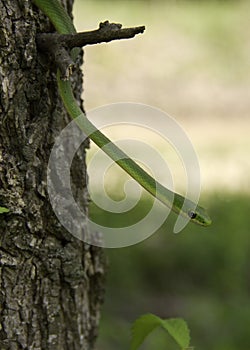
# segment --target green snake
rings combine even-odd
[[[96,144],[112,159],[134,179],[145,189],[165,205],[178,214],[180,214],[195,223],[203,226],[207,226],[211,224],[211,220],[205,209],[200,206],[198,206],[190,200],[166,188],[158,182],[146,172],[134,161],[97,129],[88,119],[78,105],[77,101],[75,100],[69,80],[62,80],[58,69],[57,76],[58,88],[65,107],[71,117],[77,121],[80,127],[92,140]],[[44,14],[48,16],[58,33],[63,34],[72,34],[77,32],[69,16],[58,0],[33,0],[33,2]],[[78,121],[81,115],[80,124]]]

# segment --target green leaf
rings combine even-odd
[[[0,207],[0,214],[6,213],[9,212],[9,209],[4,207]]]
[[[164,320],[152,314],[145,314],[139,318],[133,323],[132,328],[132,334],[130,350],[137,350],[142,343],[149,334],[155,329],[160,326],[169,333],[180,347],[184,349],[189,347],[190,339],[190,333],[187,325],[184,320],[179,318],[169,319]]]
[[[174,339],[179,345],[182,349],[189,347],[190,341],[190,332],[188,327],[186,323],[183,319],[179,318],[175,318],[171,319],[163,320],[162,323],[163,328],[168,331],[168,332]]]
[[[135,321],[132,326],[132,330],[131,334],[132,336],[130,350],[136,350],[142,344],[144,340],[148,335],[150,333],[157,327],[161,324],[162,320],[156,316],[152,314],[146,314],[135,320]]]

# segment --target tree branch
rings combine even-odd
[[[104,42],[109,42],[113,40],[127,39],[132,38],[136,35],[144,32],[145,26],[132,27],[128,28],[122,28],[122,25],[117,23],[109,23],[109,20],[99,24],[99,29],[95,30],[72,34],[46,33],[41,33],[37,35],[37,43],[39,50],[48,54],[52,57],[59,68],[62,74],[63,79],[68,79],[73,67],[74,63],[69,53],[68,49],[72,49],[76,47],[82,47],[88,45],[92,45]]]
[[[99,24],[99,29],[95,30],[72,34],[45,33],[39,34],[37,36],[37,42],[38,46],[42,51],[46,51],[51,46],[60,43],[61,45],[71,49],[75,47],[84,47],[82,46],[97,44],[103,42],[109,42],[113,40],[126,39],[132,38],[136,35],[144,32],[146,26],[142,26],[127,28],[122,28],[122,25],[117,23],[109,23],[109,20]]]

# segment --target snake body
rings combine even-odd
[[[80,108],[74,96],[69,80],[62,80],[59,69],[57,75],[58,88],[62,99],[66,109],[71,116],[78,123],[80,127],[92,140],[95,143],[112,159],[133,178],[145,189],[173,211],[186,217],[196,224],[207,226],[211,224],[211,220],[205,209],[180,195],[164,187],[146,172],[135,162],[130,158],[119,148],[113,143],[92,124]],[[58,33],[63,34],[69,34],[76,33],[76,30],[69,16],[58,0],[33,0],[33,2],[42,12],[48,16]]]

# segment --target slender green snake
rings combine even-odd
[[[73,92],[69,80],[62,80],[58,69],[57,76],[58,88],[66,109],[72,118],[76,120],[81,129],[101,148],[104,147],[104,152],[122,168],[145,189],[173,211],[189,219],[195,223],[203,226],[207,226],[211,224],[211,220],[205,209],[197,205],[190,200],[181,196],[181,195],[173,192],[163,186],[153,178],[104,135],[89,121],[78,105],[74,97]],[[48,16],[58,33],[63,34],[69,34],[76,33],[76,30],[70,18],[58,0],[33,0],[34,4],[41,9],[42,12]],[[81,115],[80,122],[78,122],[79,118]]]

